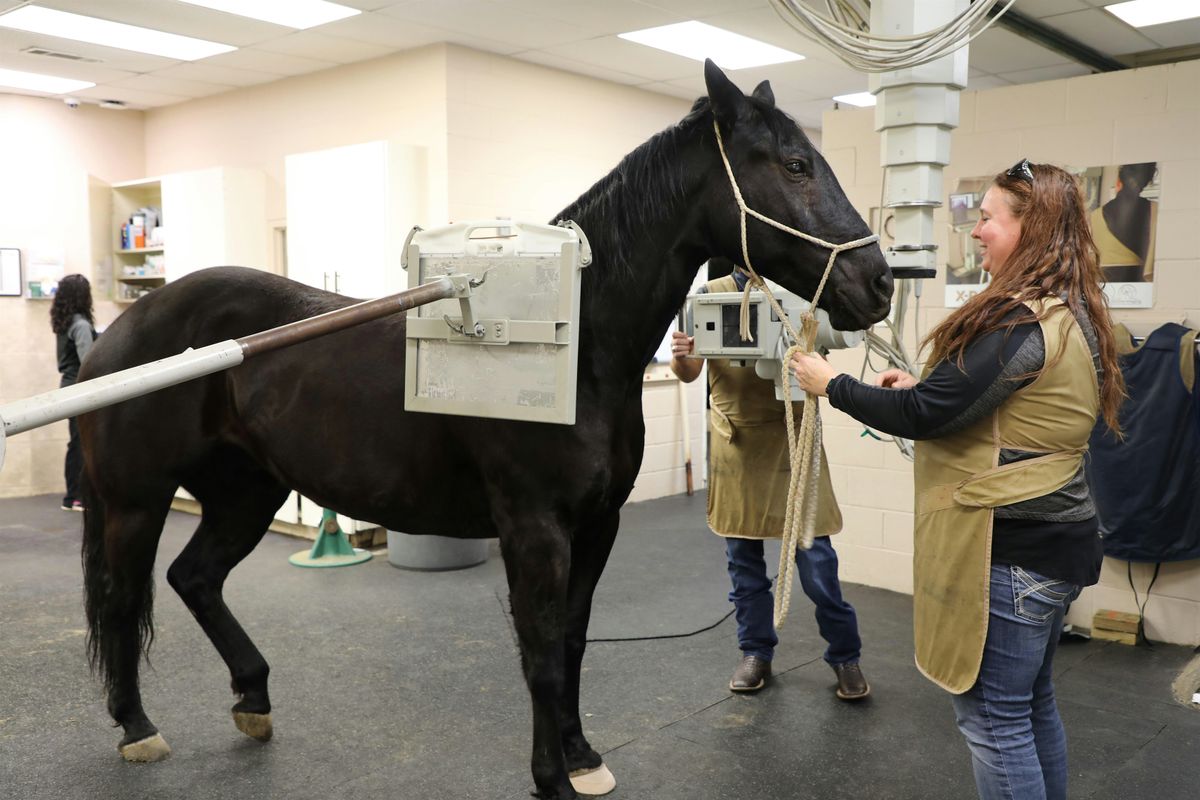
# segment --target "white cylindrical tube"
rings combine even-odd
[[[218,343],[138,366],[0,406],[0,425],[5,436],[11,435],[136,397],[239,365],[243,359],[242,345],[233,339]],[[0,465],[3,457],[3,438],[0,436]]]

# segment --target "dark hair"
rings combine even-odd
[[[1118,177],[1122,184],[1123,191],[1134,191],[1139,194],[1153,179],[1157,166],[1156,162],[1146,162],[1144,163],[1127,164],[1119,166]]]
[[[1005,321],[1005,317],[1025,302],[1045,298],[1062,297],[1075,317],[1085,312],[1096,333],[1103,372],[1100,388],[1101,413],[1108,428],[1120,437],[1118,409],[1126,394],[1105,298],[1102,291],[1098,252],[1091,233],[1086,204],[1077,180],[1063,169],[1046,164],[1030,164],[1031,178],[1022,171],[1001,173],[993,181],[1021,226],[1018,243],[988,287],[951,314],[928,335],[925,342],[932,345],[933,361],[954,357],[961,363],[966,346],[978,337],[1002,328],[1010,330],[1018,323]],[[1053,365],[1063,354],[1048,354],[1041,371]]]
[[[75,314],[81,314],[89,323],[94,325],[93,304],[89,281],[86,277],[80,274],[72,274],[64,277],[59,283],[50,311],[52,330],[57,334],[66,333]]]

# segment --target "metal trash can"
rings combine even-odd
[[[397,568],[425,571],[439,571],[461,569],[481,564],[487,560],[489,539],[462,539],[432,535],[416,535],[387,530],[388,562]]]

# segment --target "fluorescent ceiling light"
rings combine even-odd
[[[860,107],[870,107],[876,105],[876,96],[868,92],[860,92],[835,96],[832,99],[837,102],[844,103]]]
[[[1105,6],[1105,9],[1133,27],[1143,27],[1177,21],[1196,17],[1200,17],[1200,4],[1193,0],[1133,0]]]
[[[733,70],[803,60],[804,56],[716,27],[692,20],[685,22],[618,34],[619,38],[642,44],[699,61],[710,58],[723,68]]]
[[[306,29],[359,14],[359,10],[323,0],[181,0],[187,3],[229,13],[299,29]]]
[[[111,47],[156,55],[178,60],[191,61],[235,50],[233,46],[111,21],[34,6],[23,6],[0,16],[0,27],[4,27]]]
[[[7,69],[0,69],[0,86],[57,94],[64,94],[96,86],[93,82],[58,77]]]

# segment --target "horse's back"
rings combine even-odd
[[[192,273],[153,292],[131,306],[98,339],[81,370],[80,379],[85,380],[180,353],[190,347],[196,348],[228,339],[234,339],[350,304],[355,301],[312,288],[270,273],[241,267],[217,267]]]

